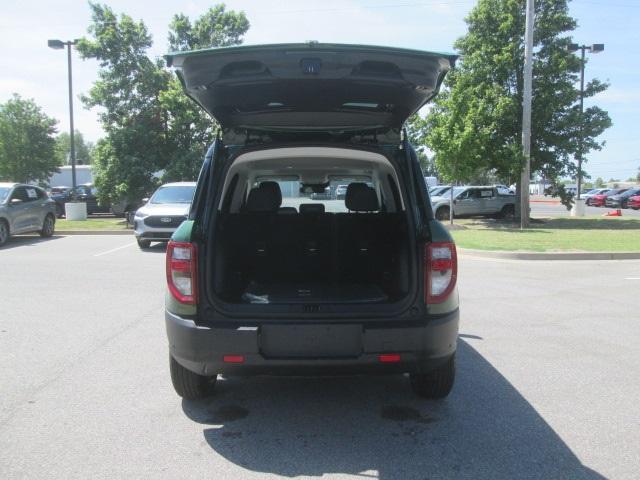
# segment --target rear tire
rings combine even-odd
[[[0,247],[4,245],[8,240],[10,236],[10,232],[8,223],[4,220],[0,219]]]
[[[53,236],[55,229],[55,218],[53,214],[47,214],[44,220],[42,229],[39,232],[40,236],[45,238]]]
[[[449,394],[453,387],[455,378],[455,353],[442,365],[436,369],[428,373],[410,374],[411,387],[416,394],[424,398],[431,399],[440,399],[444,398]]]
[[[185,368],[181,365],[170,355],[170,373],[173,386],[177,394],[183,398],[189,400],[197,400],[209,396],[213,393],[217,377],[216,375],[210,377],[197,374]]]
[[[445,206],[438,208],[436,212],[436,219],[440,221],[445,221],[450,219],[450,211],[449,207]]]
[[[139,249],[145,250],[149,248],[150,248],[151,242],[150,240],[146,240],[138,238],[136,238],[138,245],[141,248]]]
[[[499,214],[499,218],[510,221],[514,219],[515,217],[515,210],[513,205],[505,205],[502,209]]]

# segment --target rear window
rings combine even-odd
[[[312,191],[310,187],[306,187],[298,180],[288,180],[284,181],[271,177],[262,176],[257,178],[253,186],[256,187],[263,181],[275,181],[279,184],[282,195],[282,202],[281,207],[294,207],[298,213],[300,204],[323,204],[325,212],[339,213],[348,212],[345,203],[345,197],[349,184],[354,183],[364,183],[377,190],[377,184],[369,177],[362,176],[352,177],[342,177],[335,179],[330,179],[329,185],[325,187],[323,191]]]
[[[155,192],[150,201],[151,203],[156,204],[183,203],[187,204],[191,203],[195,189],[195,186],[165,186],[167,187],[162,187]]]
[[[8,196],[11,189],[7,187],[0,187],[0,203],[4,201],[5,201]]]

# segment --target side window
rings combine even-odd
[[[484,189],[480,190],[480,197],[483,198],[489,198],[493,197],[493,190],[491,189]]]
[[[16,187],[13,192],[11,196],[11,200],[16,199],[23,201],[26,201],[26,193],[24,187]]]
[[[469,189],[465,191],[458,196],[458,199],[462,200],[472,198],[472,191],[473,190]]]
[[[27,187],[24,189],[26,193],[26,197],[25,201],[30,202],[35,201],[39,198],[38,197],[37,189],[32,187]]]

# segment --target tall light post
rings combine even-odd
[[[76,162],[75,153],[74,130],[73,107],[72,73],[72,63],[71,50],[72,46],[76,44],[78,39],[64,42],[60,40],[48,40],[48,45],[50,48],[58,50],[67,47],[68,67],[68,87],[69,101],[70,123],[70,156],[72,171],[72,193],[74,200],[76,197]]]
[[[568,51],[572,52],[581,51],[580,90],[580,135],[578,153],[577,193],[577,199],[580,200],[580,196],[582,180],[583,143],[584,138],[583,121],[584,107],[583,109],[584,93],[584,78],[585,56],[585,52],[598,53],[604,51],[604,44],[581,45],[572,43],[567,46]]]

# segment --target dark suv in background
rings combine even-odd
[[[175,231],[166,252],[166,325],[170,350],[170,373],[177,394],[188,399],[201,398],[211,392],[218,374],[294,374],[409,373],[413,390],[427,398],[444,398],[453,387],[459,315],[456,248],[447,230],[435,220],[418,159],[402,127],[407,118],[435,96],[456,56],[392,48],[311,43],[227,48],[173,54],[168,57],[188,95],[219,122],[222,132],[205,156],[188,219]],[[321,195],[330,185],[347,185],[343,199]]]

